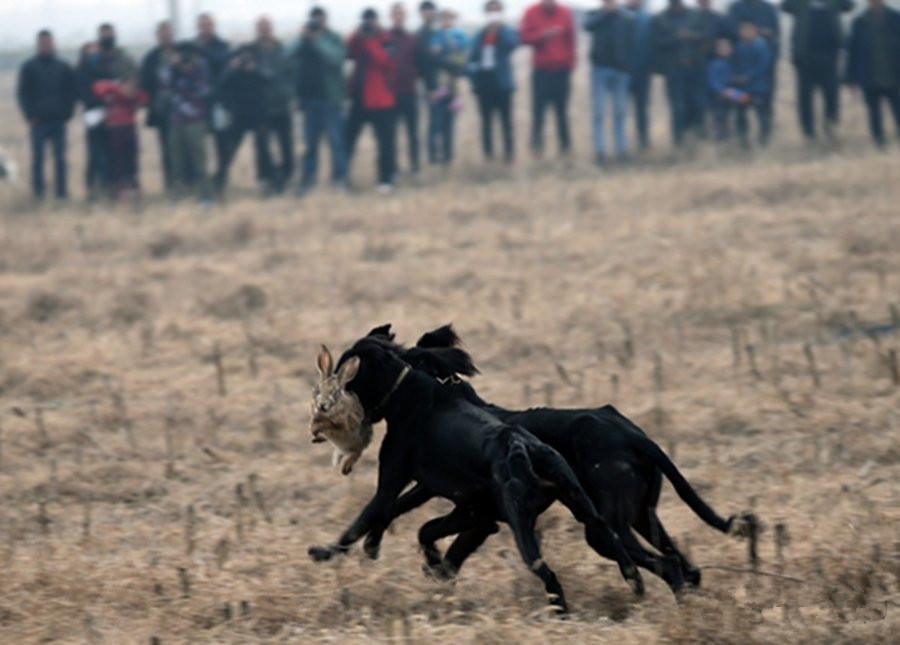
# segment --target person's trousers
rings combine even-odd
[[[181,195],[192,192],[202,199],[208,199],[211,195],[209,178],[207,171],[206,137],[208,130],[206,123],[202,122],[192,122],[188,123],[178,123],[170,125],[170,147],[172,155],[172,169],[176,194]],[[227,159],[223,156],[223,162]]]
[[[715,139],[720,142],[728,140],[731,132],[731,123],[737,107],[736,103],[721,96],[713,95],[711,99],[715,132]]]
[[[452,107],[454,100],[454,96],[445,96],[432,102],[430,108],[428,139],[429,156],[433,163],[448,164],[453,160],[454,152],[454,141],[455,113]]]
[[[548,108],[552,108],[555,114],[559,147],[561,152],[568,152],[571,148],[571,140],[568,119],[568,103],[570,94],[571,74],[570,70],[551,70],[535,69],[532,73],[532,126],[531,147],[537,154],[542,153],[544,149],[544,127],[545,115]]]
[[[45,195],[44,164],[44,155],[47,144],[51,145],[54,162],[55,194],[58,199],[66,199],[68,195],[67,190],[66,135],[66,125],[64,121],[56,121],[54,122],[39,123],[31,127],[32,167],[32,185],[35,198],[42,199]]]
[[[260,135],[262,124],[252,123],[236,115],[232,120],[228,128],[224,131],[226,144],[221,165],[217,168],[214,180],[216,191],[222,193],[227,186],[230,169],[247,133],[254,135],[254,144]],[[257,169],[259,166],[258,156],[260,151],[254,150],[257,157]]]
[[[328,142],[331,158],[331,181],[337,183],[345,180],[347,175],[347,153],[344,135],[344,125],[340,106],[323,100],[304,101],[303,112],[303,123],[305,148],[302,165],[302,185],[307,187],[315,184],[317,176],[320,140],[324,136]]]
[[[107,190],[110,179],[110,155],[109,132],[107,126],[103,124],[86,129],[86,137],[87,159],[85,174],[85,184],[91,198],[96,198]]]
[[[138,157],[139,153],[137,129],[135,125],[109,126],[111,182],[112,195],[117,196],[124,191],[138,189]]]
[[[607,102],[612,103],[613,113],[613,120],[616,154],[620,156],[625,155],[627,146],[626,123],[628,101],[629,75],[625,72],[608,67],[594,66],[592,70],[592,106],[594,151],[599,156],[606,156],[606,140],[605,131]]]
[[[167,121],[154,127],[156,127],[159,146],[161,167],[165,191],[169,191],[173,188],[172,165],[171,151],[170,150],[169,125]]]
[[[880,146],[885,145],[886,141],[882,119],[882,103],[887,102],[893,116],[897,136],[900,136],[900,85],[890,88],[865,88],[863,91],[868,113],[870,133],[874,141]]]
[[[401,125],[405,130],[406,134],[410,172],[419,172],[420,166],[419,115],[418,96],[414,93],[397,96],[396,114],[398,130]]]
[[[771,104],[770,95],[754,95],[750,104],[738,106],[737,111],[737,131],[742,144],[746,146],[749,145],[749,123],[748,114],[751,109],[756,113],[758,124],[758,140],[761,146],[767,145],[771,134],[771,121],[772,113],[770,108]]]
[[[667,95],[670,107],[672,137],[675,145],[679,145],[683,142],[686,132],[693,128],[702,129],[707,90],[702,66],[674,66],[666,73],[666,85]]]
[[[493,159],[494,155],[493,132],[494,119],[495,115],[499,120],[501,128],[505,161],[510,162],[514,159],[515,153],[512,113],[512,100],[513,92],[498,87],[496,83],[485,80],[480,86],[476,94],[479,108],[481,123],[481,136],[483,153],[486,159]]]
[[[833,125],[839,121],[839,83],[837,55],[825,57],[818,57],[795,65],[797,81],[797,97],[798,117],[803,134],[808,138],[814,138],[816,134],[814,107],[814,97],[817,90],[822,93],[824,100],[826,122]]]
[[[353,102],[346,122],[346,136],[348,156],[348,165],[352,163],[358,138],[366,124],[371,124],[375,134],[377,149],[377,174],[379,183],[389,185],[393,183],[396,168],[395,151],[396,144],[395,131],[395,112],[394,108],[382,109],[367,109],[358,102]]]
[[[652,75],[646,71],[641,71],[631,75],[630,84],[630,90],[633,101],[635,117],[636,132],[639,145],[643,149],[648,148],[650,144],[649,133],[649,107],[651,91],[651,85]]]
[[[293,122],[291,112],[269,115],[265,119],[262,128],[257,130],[255,138],[257,173],[258,178],[266,183],[277,192],[281,192],[294,173]],[[274,136],[278,150],[278,164],[275,163],[271,148],[271,140]]]

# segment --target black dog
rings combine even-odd
[[[436,380],[400,359],[405,350],[384,337],[370,336],[359,340],[341,357],[337,367],[357,371],[346,387],[356,396],[371,423],[386,419],[387,431],[379,453],[378,487],[375,495],[348,530],[331,546],[309,548],[310,556],[320,562],[344,551],[366,534],[381,535],[396,515],[397,498],[413,479],[432,493],[456,502],[460,510],[442,521],[462,530],[471,526],[496,530],[495,520],[509,525],[526,566],[543,580],[548,595],[560,614],[568,610],[563,591],[553,571],[543,562],[534,529],[536,518],[558,498],[585,526],[586,541],[599,553],[618,562],[622,574],[638,594],[644,590],[641,576],[618,539],[598,514],[566,461],[556,452],[519,427],[503,423],[486,410],[468,401],[463,390],[442,387]],[[455,373],[471,375],[476,371],[465,351],[453,348],[443,348],[444,366],[453,365]],[[378,551],[366,550],[373,557]]]
[[[452,365],[446,358],[446,350],[457,346],[460,340],[449,325],[423,335],[416,347],[403,355],[409,363],[463,392],[468,400],[506,422],[524,427],[541,441],[554,448],[567,460],[600,513],[620,538],[635,563],[658,574],[677,592],[684,580],[695,587],[700,585],[700,572],[678,549],[666,532],[656,513],[663,475],[668,478],[683,501],[706,523],[724,533],[736,533],[755,541],[758,523],[751,513],[722,518],[700,498],[669,458],[641,429],[611,406],[579,410],[535,409],[519,412],[507,410],[484,402],[470,385],[458,379]],[[491,523],[476,526],[470,516],[468,526],[461,508],[457,508],[452,514],[427,522],[420,531],[420,542],[424,549],[428,571],[440,578],[453,577],[467,558],[497,529]],[[420,484],[399,499],[396,509],[398,515],[409,511],[428,501],[433,496],[427,487]],[[664,559],[655,558],[644,550],[631,532],[631,526],[663,554]],[[434,544],[438,539],[461,532],[442,560]],[[366,537],[367,552],[376,552],[382,535],[375,531]],[[373,333],[392,340],[390,325],[374,329]],[[680,571],[672,571],[672,559]]]

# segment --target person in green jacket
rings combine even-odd
[[[330,147],[332,168],[331,179],[334,184],[344,188],[347,180],[347,156],[343,123],[343,107],[346,89],[343,71],[346,49],[342,37],[328,27],[326,12],[319,6],[311,10],[307,24],[302,29],[301,36],[294,53],[296,89],[301,111],[303,115],[305,150],[302,163],[302,176],[299,190],[301,195],[307,193],[316,183],[320,140],[324,135]]]
[[[834,129],[839,119],[839,90],[838,61],[844,38],[840,14],[851,11],[854,5],[853,0],[783,0],[781,10],[793,16],[793,26],[791,38],[792,59],[796,69],[798,117],[804,136],[809,140],[816,139],[816,130],[813,101],[817,89],[823,94],[825,106],[825,133],[829,139],[834,137]]]

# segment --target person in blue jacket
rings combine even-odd
[[[649,124],[649,107],[650,103],[654,56],[652,32],[652,15],[646,8],[644,0],[628,0],[627,6],[634,18],[633,46],[630,91],[634,107],[635,121],[638,145],[641,150],[646,150],[650,147]]]
[[[873,139],[880,148],[886,145],[881,108],[882,102],[887,102],[892,112],[898,137],[900,134],[900,12],[886,6],[884,0],[869,0],[869,8],[853,21],[847,59],[846,82],[852,89],[860,88],[864,96],[868,112],[870,132]]]
[[[771,124],[774,118],[774,96],[777,85],[777,61],[780,55],[781,47],[781,29],[778,11],[775,5],[765,0],[736,0],[729,6],[727,14],[732,25],[735,29],[742,23],[747,22],[751,23],[757,28],[758,34],[765,42],[770,52],[769,82],[772,89],[768,94],[766,100],[766,108],[769,112],[768,119]]]
[[[516,29],[503,22],[503,4],[498,0],[490,0],[485,6],[487,24],[477,32],[471,44],[467,67],[477,99],[480,114],[482,147],[485,158],[489,160],[494,159],[493,130],[494,114],[500,119],[504,152],[504,161],[508,164],[513,164],[515,154],[512,112],[512,98],[516,88],[511,59],[513,53],[519,43],[519,36]]]
[[[759,127],[758,139],[761,146],[768,145],[771,129],[771,113],[768,107],[772,90],[772,78],[770,73],[773,55],[768,42],[760,34],[758,27],[752,22],[746,21],[739,23],[738,32],[739,39],[734,51],[733,61],[736,87],[750,94],[750,104],[738,107],[737,130],[743,147],[749,147],[747,112],[751,106],[756,113]]]
[[[711,96],[715,125],[715,133],[716,141],[721,142],[726,141],[730,134],[730,122],[734,114],[740,106],[751,104],[752,99],[749,93],[735,86],[736,76],[733,63],[733,44],[728,38],[720,38],[716,43],[715,56],[707,65],[706,81]]]

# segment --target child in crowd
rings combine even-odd
[[[111,196],[116,200],[137,195],[139,190],[138,177],[138,136],[136,126],[136,113],[142,107],[147,105],[148,98],[145,92],[139,88],[134,77],[128,77],[120,81],[104,80],[96,81],[92,87],[93,92],[106,104],[104,121],[109,133],[110,167],[110,184]]]
[[[730,40],[726,38],[717,40],[715,48],[715,58],[708,63],[707,70],[707,85],[713,99],[713,104],[716,134],[716,140],[721,142],[729,139],[730,123],[731,117],[739,106],[745,106],[751,103],[751,97],[749,93],[736,87],[734,83],[735,77],[733,63],[733,47]]]
[[[457,94],[457,81],[464,72],[468,53],[468,40],[464,32],[456,26],[457,14],[451,10],[443,10],[441,14],[441,28],[435,31],[431,45],[432,52],[438,62],[438,83],[436,89],[429,94],[429,101],[433,106],[435,118],[431,120],[429,131],[429,146],[433,146],[437,153],[436,157],[439,162],[449,164],[453,157],[453,136],[455,115],[462,107],[462,103]]]
[[[747,104],[738,106],[737,130],[743,147],[749,147],[747,111],[752,107],[756,113],[759,129],[758,138],[760,145],[764,147],[768,145],[771,130],[770,115],[768,104],[772,88],[772,51],[770,46],[760,34],[756,25],[750,22],[742,22],[739,26],[739,40],[734,51],[733,62],[735,75],[734,80],[737,88],[749,94],[750,100]]]

